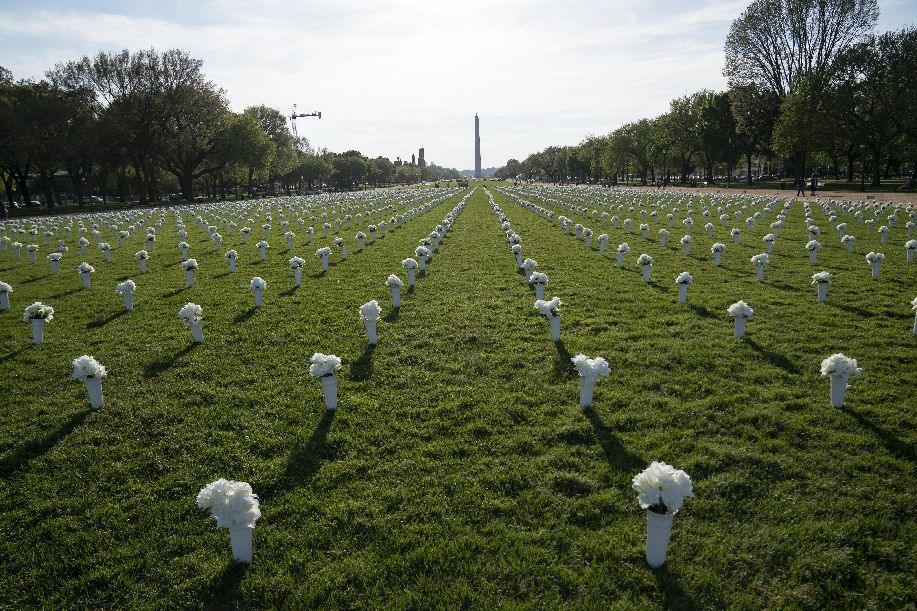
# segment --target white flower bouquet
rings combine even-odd
[[[400,308],[400,291],[404,284],[402,280],[396,274],[390,274],[387,278],[385,284],[390,287],[392,294],[393,308],[397,309]]]
[[[294,270],[298,269],[302,269],[306,261],[302,258],[297,256],[293,256],[288,262],[290,267]]]
[[[179,319],[191,328],[193,337],[196,343],[203,343],[203,338],[202,325],[203,309],[200,305],[188,302],[180,310],[178,315]]]
[[[93,266],[86,262],[83,262],[78,266],[77,271],[82,275],[83,288],[90,288],[91,283],[90,280],[90,275],[96,271]]]
[[[637,262],[642,268],[642,273],[643,281],[647,283],[651,281],[650,274],[650,269],[653,264],[653,258],[649,255],[644,253],[638,257]]]
[[[267,285],[266,281],[260,277],[256,276],[250,280],[250,289],[254,292],[255,307],[262,307],[263,291],[266,289]]]
[[[818,284],[817,293],[817,298],[819,302],[824,302],[827,296],[828,285],[832,279],[832,274],[826,271],[822,271],[816,273],[811,276],[812,284]]]
[[[538,262],[535,259],[527,258],[523,261],[522,268],[527,281],[529,280],[536,267],[538,266]]]
[[[426,260],[430,257],[431,253],[430,249],[426,246],[421,245],[416,248],[415,249],[414,253],[417,258],[419,264],[419,268],[422,273],[425,269],[425,264]]]
[[[917,296],[911,302],[911,307],[915,312],[915,317],[914,321],[913,334],[917,337]],[[2,293],[0,293],[0,297],[2,297]]]
[[[764,281],[764,270],[765,266],[769,263],[769,257],[767,253],[761,253],[751,257],[750,260],[756,267],[756,277],[758,281]]]
[[[327,355],[320,353],[315,353],[311,358],[309,371],[312,376],[318,378],[322,384],[324,400],[328,411],[332,411],[336,409],[337,403],[337,372],[341,367],[341,359],[334,355]]]
[[[12,286],[5,282],[0,281],[0,309],[7,311],[10,309],[9,296],[10,293],[14,292]]]
[[[286,231],[284,234],[285,242],[286,240],[287,250],[292,249],[293,245],[293,241],[295,237],[294,233],[290,231]]]
[[[539,300],[543,299],[545,287],[549,280],[548,276],[541,272],[533,272],[528,279],[529,284],[533,286],[536,294],[536,299]]]
[[[72,375],[86,386],[89,396],[92,409],[99,409],[103,404],[103,398],[101,388],[101,382],[107,375],[106,368],[99,363],[95,358],[89,355],[83,355],[74,360],[72,364]]]
[[[841,239],[841,242],[847,246],[848,252],[853,252],[855,246],[855,242],[856,238],[854,236],[845,234]]]
[[[659,230],[658,234],[659,236],[661,246],[665,247],[667,243],[670,233],[669,231],[663,228]]]
[[[198,269],[198,263],[195,258],[190,258],[185,260],[180,263],[181,267],[186,271],[193,271]]]
[[[26,307],[23,314],[23,321],[31,323],[32,327],[33,339],[33,344],[41,344],[43,340],[43,329],[45,324],[53,320],[54,309],[50,306],[45,305],[39,302],[36,302]],[[4,293],[5,294],[12,291],[11,290]]]
[[[915,250],[917,250],[917,240],[911,240],[905,242],[906,254],[906,259],[907,263],[912,263]]]
[[[830,395],[831,403],[833,407],[843,407],[845,400],[845,396],[848,378],[851,376],[858,376],[862,374],[862,369],[858,367],[857,361],[840,353],[836,353],[823,360],[820,369],[822,376],[830,376],[831,380]]]
[[[693,486],[689,476],[684,471],[676,469],[662,462],[653,461],[648,468],[633,478],[632,483],[634,490],[638,492],[638,503],[647,513],[647,538],[646,559],[650,567],[658,568],[665,563],[674,517],[683,505],[684,499],[694,497]]]
[[[248,483],[244,482],[229,481],[221,478],[205,486],[197,495],[197,505],[202,510],[209,510],[217,523],[217,527],[229,529],[234,560],[245,563],[250,563],[252,559],[252,531],[261,514],[259,500]]]
[[[236,268],[236,262],[238,255],[237,251],[233,249],[225,251],[224,256],[228,262],[230,272],[234,272]]]
[[[535,301],[534,306],[542,316],[546,317],[549,321],[552,340],[556,342],[560,341],[560,315],[558,309],[562,304],[560,297],[554,297],[550,300],[539,299]]]
[[[116,285],[116,291],[123,296],[125,310],[129,311],[133,309],[132,295],[136,287],[135,281],[128,279]]]
[[[261,240],[256,245],[259,250],[259,255],[262,260],[267,260],[267,252],[270,247],[267,241]]]
[[[580,405],[582,409],[587,409],[591,407],[594,388],[599,378],[606,377],[610,374],[610,367],[607,361],[601,357],[589,358],[585,355],[581,353],[573,357],[571,360],[578,372],[580,377]]]
[[[870,252],[864,256],[871,267],[872,279],[878,279],[880,272],[880,266],[885,257],[884,253],[876,252]]]
[[[604,256],[607,246],[609,238],[608,234],[603,234],[598,235],[599,251],[600,256]]]
[[[734,337],[739,338],[744,337],[746,322],[754,317],[754,310],[747,304],[741,300],[734,303],[727,308],[727,313],[735,319]]]
[[[376,325],[381,315],[382,310],[377,300],[372,300],[362,305],[359,308],[360,317],[364,324],[368,337],[368,343],[371,345],[377,345]]]
[[[690,252],[693,241],[692,235],[685,235],[680,239],[680,243],[683,249],[683,254],[686,256],[690,255]]]
[[[331,253],[331,248],[326,246],[320,248],[315,251],[315,255],[321,259],[323,271],[327,273],[329,262],[328,264],[328,259]]]

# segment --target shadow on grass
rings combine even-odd
[[[243,608],[241,597],[241,582],[249,568],[249,564],[231,561],[224,568],[218,576],[210,583],[202,594],[202,600],[205,609],[220,609]]]
[[[802,290],[801,288],[794,286],[782,283],[778,283],[770,283],[772,287],[782,290],[788,291],[801,292]]]
[[[828,304],[829,306],[837,308],[845,312],[861,317],[867,318],[872,316],[876,313],[858,307],[840,303],[832,302],[829,297],[824,303]],[[907,317],[910,318],[909,314]]]
[[[320,271],[313,274],[312,273],[310,277],[314,279],[322,278],[327,272],[323,271],[325,270],[320,270]]]
[[[413,294],[415,291],[415,286],[414,284],[410,284],[406,292],[408,294]]]
[[[191,287],[185,286],[175,289],[162,295],[163,298],[167,298],[176,296],[189,289]]]
[[[672,573],[668,571],[667,564],[661,567],[653,570],[653,574],[656,580],[657,586],[662,593],[665,599],[664,608],[668,610],[691,610],[696,608],[695,603],[682,588],[676,576]]]
[[[369,378],[372,373],[372,358],[377,345],[367,344],[362,355],[353,363],[350,369],[349,378],[354,381],[363,381]]]
[[[50,302],[50,300],[61,299],[65,297],[79,293],[79,292],[84,289],[79,288],[73,289],[63,292],[52,295],[48,298]]]
[[[53,274],[47,274],[43,276],[39,276],[27,279],[20,282],[20,284],[27,284],[36,282],[52,277]]]
[[[0,362],[4,362],[11,359],[15,357],[19,354],[29,349],[35,345],[30,342],[27,346],[6,354],[0,357]]]
[[[846,405],[840,408],[840,410],[855,420],[863,427],[867,429],[875,435],[883,445],[889,453],[899,458],[913,462],[917,462],[917,444],[909,443],[882,429],[877,426],[864,415],[851,410]]]
[[[32,460],[41,456],[50,450],[72,432],[83,422],[90,412],[86,410],[74,415],[63,425],[40,440],[28,442],[8,456],[0,460],[0,478],[7,479]]]
[[[563,340],[553,342],[558,354],[558,359],[554,366],[554,372],[556,377],[565,378],[571,378],[577,375],[575,367],[572,362],[572,358],[569,352],[566,348]]]
[[[393,307],[386,316],[382,317],[385,322],[393,322],[398,320],[400,313],[400,306],[398,307]]]
[[[102,319],[88,323],[86,329],[95,329],[100,328],[117,319],[129,313],[129,311],[125,309],[121,309],[115,313],[103,319]]]
[[[306,484],[318,470],[323,459],[328,457],[327,437],[336,412],[332,410],[325,410],[316,428],[305,442],[295,448],[290,455],[285,475],[288,484],[292,487]]]
[[[696,305],[688,302],[687,306],[696,314],[703,317],[708,318],[718,318],[716,314],[715,314],[703,305]]]
[[[243,323],[251,319],[253,315],[257,312],[258,308],[254,306],[242,313],[241,313],[234,318],[234,323],[238,324]]]
[[[298,290],[299,288],[295,284],[287,290],[279,294],[283,297],[286,297],[294,295]]]
[[[222,272],[224,273],[214,275],[213,278],[222,278],[230,275],[234,272],[227,271],[226,272]]]
[[[645,468],[646,464],[642,457],[627,450],[615,436],[608,429],[594,408],[589,408],[582,411],[593,427],[609,464],[616,470],[628,472],[632,471],[637,472]]]
[[[198,343],[192,343],[173,355],[160,360],[147,366],[144,371],[144,376],[148,378],[157,377],[172,367],[181,357],[195,349]]]
[[[765,348],[746,335],[744,338],[746,344],[760,354],[763,358],[776,367],[780,368],[792,374],[797,374],[800,370],[789,358],[776,352],[770,351]]]

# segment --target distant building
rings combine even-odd
[[[395,162],[392,164],[396,167],[400,167],[404,164],[403,163],[400,157],[397,157]]]
[[[419,150],[418,161],[418,165],[421,167],[425,167],[425,159],[424,154],[425,152],[423,147],[422,146]]]
[[[474,177],[478,179],[482,178],[481,165],[480,140],[479,123],[478,114],[475,114],[475,164]]]
[[[412,154],[411,164],[412,166],[416,165],[416,158],[414,154]]]

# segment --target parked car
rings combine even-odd
[[[40,201],[36,200],[32,200],[26,204],[26,207],[41,207],[42,205]]]

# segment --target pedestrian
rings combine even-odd
[[[796,177],[796,189],[797,187],[796,197],[800,196],[805,197],[805,188],[804,181],[802,177]]]
[[[811,193],[812,196],[815,196],[818,184],[818,177],[817,172],[813,172],[810,183]]]

